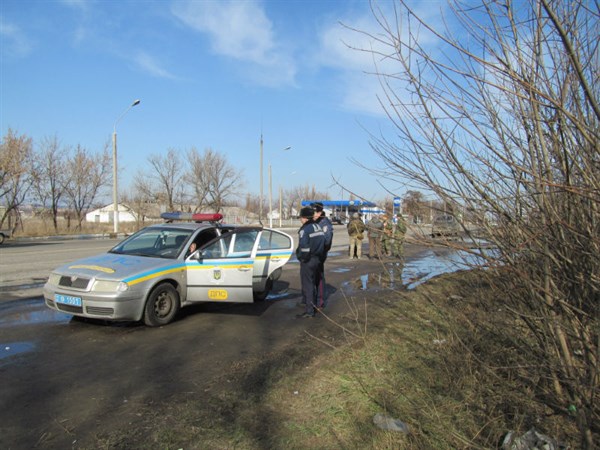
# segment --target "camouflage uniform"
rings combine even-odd
[[[391,256],[396,258],[403,259],[404,258],[403,247],[405,236],[407,229],[404,219],[401,215],[397,215],[397,222],[394,226],[392,238],[391,252]]]
[[[369,259],[377,258],[380,259],[382,255],[381,250],[381,237],[383,230],[383,223],[379,219],[379,218],[376,214],[369,222],[367,225],[369,242]]]
[[[347,230],[349,235],[349,242],[350,258],[355,258],[360,259],[362,254],[362,244],[366,227],[360,218],[358,213],[354,213],[353,217],[350,221],[347,226]],[[356,257],[354,255],[356,251]]]
[[[383,222],[383,232],[381,241],[382,247],[382,254],[385,256],[392,256],[392,247],[393,243],[392,240],[393,228],[393,224],[388,220],[387,216],[383,216],[382,220]]]

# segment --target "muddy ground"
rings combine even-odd
[[[348,298],[368,299],[391,286],[399,289],[400,275],[397,260],[350,260],[346,255],[344,243],[334,247],[327,263],[327,282],[331,301],[326,311],[329,318],[299,319],[295,316],[301,311],[296,304],[300,299],[299,268],[297,262],[289,262],[268,301],[254,304],[202,304],[184,309],[174,323],[154,330],[135,323],[113,323],[82,320],[48,310],[39,296],[0,303],[0,404],[0,449],[53,448],[97,448],[103,445],[127,447],[131,442],[114,443],[117,435],[143,436],[156,420],[177,420],[169,416],[169,404],[185,402],[188,398],[205,399],[206,411],[195,411],[200,422],[209,418],[223,391],[238,390],[249,394],[260,388],[260,380],[245,379],[239,372],[251,374],[269,364],[276,366],[280,355],[295,351],[295,358],[309,358],[316,348],[326,352],[326,346],[313,346],[315,338],[336,346],[344,341],[343,333],[335,323],[336,319],[348,313]],[[406,247],[406,264],[403,285],[411,284],[432,274],[429,261],[444,259],[444,251],[408,243]],[[381,277],[382,272],[393,276]]]

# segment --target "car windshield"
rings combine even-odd
[[[178,257],[186,246],[193,230],[179,229],[179,228],[150,227],[144,229],[133,235],[110,250],[109,253],[152,257],[161,258],[174,259]]]

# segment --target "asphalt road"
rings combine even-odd
[[[341,333],[324,318],[296,319],[300,311],[296,304],[300,298],[299,265],[292,260],[285,266],[281,279],[275,284],[273,296],[267,301],[253,304],[227,304],[207,303],[184,308],[174,323],[158,328],[148,328],[136,323],[117,323],[80,320],[46,308],[41,295],[43,284],[52,268],[75,259],[105,251],[115,244],[114,240],[41,240],[24,242],[10,242],[0,247],[0,380],[0,448],[93,448],[99,435],[127,423],[136,424],[142,408],[177,397],[210,395],[232,367],[247,361],[260,360],[263,356],[292,346],[310,334],[326,341]],[[335,227],[334,242],[326,267],[330,301],[327,311],[333,317],[344,312],[343,291],[352,291],[363,274],[382,270],[381,263],[364,259],[359,261],[347,259],[347,236],[344,227]],[[288,232],[295,237],[295,229]]]

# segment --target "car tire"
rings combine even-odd
[[[144,313],[144,324],[151,327],[156,327],[168,324],[174,319],[180,307],[180,301],[178,292],[170,283],[162,283],[153,289],[146,302]]]
[[[264,290],[260,292],[253,292],[253,297],[254,301],[259,302],[265,301],[270,292],[273,286],[273,280],[270,278],[268,278]]]
[[[0,245],[4,243],[5,237],[6,236],[2,233],[0,233]]]

